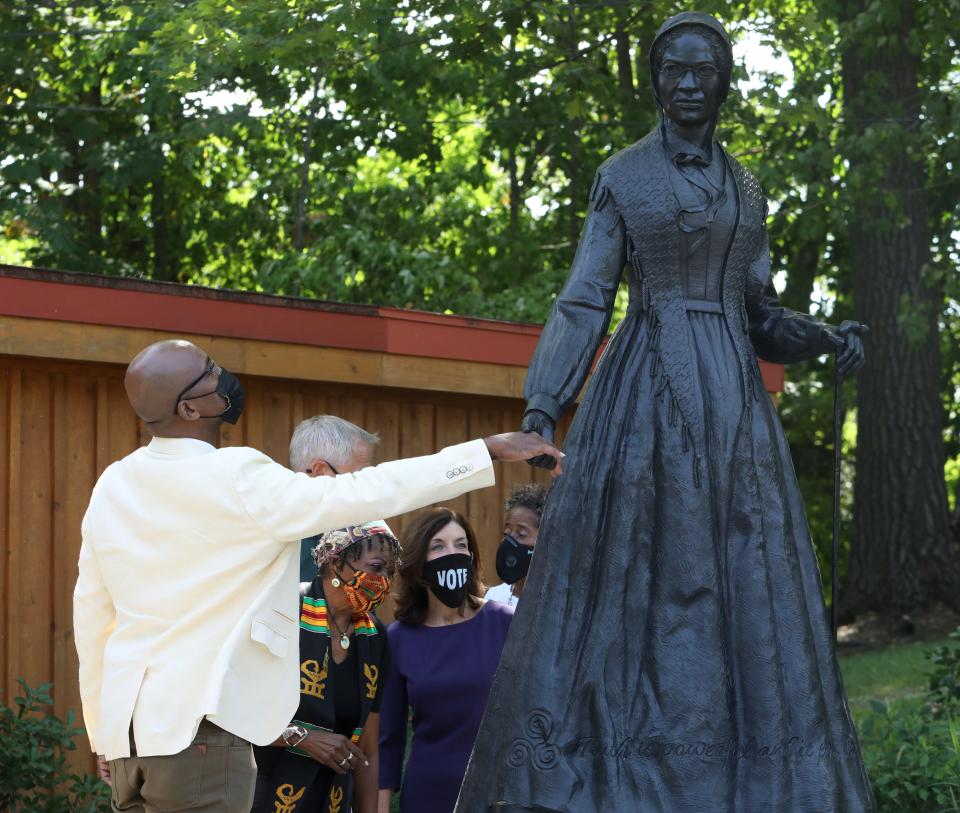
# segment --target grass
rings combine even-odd
[[[960,772],[960,721],[947,714],[941,717],[931,717],[928,674],[935,666],[924,655],[942,644],[953,645],[956,639],[889,646],[875,651],[846,655],[839,658],[851,711],[858,728],[861,748],[880,813],[901,813],[905,811],[931,813],[960,813]]]
[[[918,699],[923,696],[927,688],[926,673],[930,671],[931,663],[923,655],[934,648],[950,642],[944,638],[942,641],[921,642],[890,646],[862,653],[840,654],[839,662],[851,710],[855,712],[867,709],[872,700],[879,700],[889,703]]]

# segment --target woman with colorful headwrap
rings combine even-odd
[[[318,571],[313,581],[301,584],[300,651],[300,704],[295,718],[273,745],[254,749],[259,769],[253,813],[349,813],[373,813],[377,806],[379,767],[379,714],[383,679],[389,667],[389,650],[384,626],[373,612],[386,596],[399,561],[400,544],[385,522],[377,521],[360,526],[351,526],[322,534],[313,552]]]

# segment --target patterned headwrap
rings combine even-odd
[[[319,570],[335,556],[341,557],[348,548],[361,543],[365,540],[380,536],[394,549],[399,560],[400,548],[399,541],[385,521],[381,520],[377,520],[356,526],[348,526],[330,531],[320,536],[318,543],[311,551]]]

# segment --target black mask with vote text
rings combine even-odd
[[[459,553],[445,555],[424,563],[423,575],[434,595],[445,605],[451,608],[456,608],[461,606],[466,598],[468,581],[473,568],[472,558],[469,554]]]

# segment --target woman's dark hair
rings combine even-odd
[[[519,507],[527,508],[536,514],[539,520],[542,516],[547,492],[545,486],[535,483],[515,485],[504,505],[504,510],[508,512],[513,509]]]
[[[403,559],[397,574],[395,593],[395,618],[407,624],[420,625],[425,621],[429,604],[428,595],[429,586],[423,575],[430,542],[444,527],[453,522],[459,524],[464,530],[473,563],[473,567],[467,582],[467,597],[465,601],[473,610],[482,606],[481,597],[485,590],[481,577],[480,553],[473,528],[464,516],[450,508],[440,507],[423,511],[401,534],[401,544]]]
[[[669,31],[654,43],[653,50],[651,54],[651,63],[655,82],[662,66],[665,51],[682,36],[689,33],[696,33],[704,38],[717,64],[718,71],[723,78],[725,86],[729,87],[732,70],[732,61],[728,46],[717,32],[705,26],[694,23],[680,25]]]

